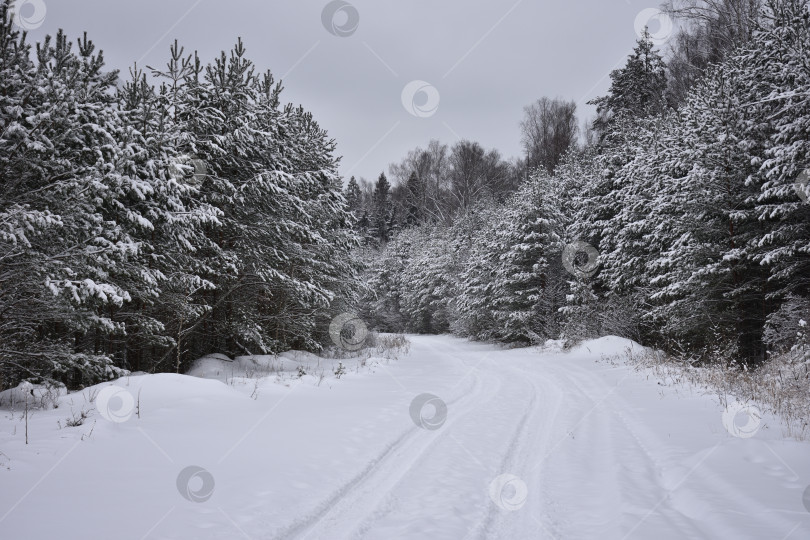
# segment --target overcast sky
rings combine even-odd
[[[476,140],[487,148],[497,148],[506,158],[521,155],[519,124],[524,106],[543,96],[568,98],[577,101],[580,120],[594,112],[585,102],[607,91],[610,71],[621,65],[637,39],[636,22],[643,10],[657,7],[656,0],[513,0],[498,1],[442,0],[354,0],[335,4],[326,0],[28,0],[22,15],[33,16],[36,2],[45,6],[43,24],[29,33],[36,40],[62,27],[74,39],[84,30],[104,50],[108,66],[126,71],[136,59],[142,65],[164,66],[171,41],[177,37],[189,52],[196,49],[206,61],[242,37],[252,60],[262,69],[269,69],[284,82],[283,100],[304,105],[337,142],[342,174],[373,179],[416,146],[425,146],[432,137],[451,144],[460,138]],[[651,30],[658,31],[661,20],[650,21]]]

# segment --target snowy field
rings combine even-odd
[[[554,349],[501,349],[454,338],[414,336],[409,353],[394,361],[369,359],[363,366],[352,360],[328,361],[302,353],[233,362],[212,356],[197,364],[191,376],[165,374],[133,376],[58,398],[58,408],[29,410],[27,447],[23,405],[6,391],[0,418],[0,539],[171,539],[276,538],[461,539],[465,538],[648,539],[721,538],[810,539],[810,501],[802,501],[810,480],[810,443],[786,439],[776,418],[739,416],[731,423],[717,399],[694,389],[669,386],[646,373],[601,357],[620,353],[632,343],[614,337],[591,341],[566,354]],[[82,423],[68,427],[68,418]]]

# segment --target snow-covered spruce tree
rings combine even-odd
[[[810,298],[810,208],[806,196],[810,188],[804,185],[805,197],[800,197],[798,182],[803,171],[810,169],[810,72],[807,61],[810,50],[810,15],[807,0],[786,0],[770,3],[764,17],[769,26],[757,31],[749,45],[740,52],[742,105],[754,119],[751,129],[766,135],[763,154],[753,161],[760,167],[747,181],[759,189],[752,214],[765,228],[763,235],[745,246],[745,256],[768,269],[770,275],[765,290],[768,306],[775,316],[767,325],[771,335],[795,333],[797,321],[781,316],[787,311],[796,311],[795,307]]]
[[[563,216],[560,210],[560,194],[554,179],[542,170],[537,170],[532,176],[503,207],[503,220],[496,232],[500,249],[493,287],[493,308],[496,327],[492,331],[501,339],[508,342],[538,342],[553,337],[558,337],[560,330],[558,311],[563,304],[565,283],[561,258],[562,248]]]
[[[598,232],[591,229],[596,218],[592,201],[596,189],[601,179],[601,171],[599,167],[599,157],[594,146],[583,149],[572,149],[565,155],[555,171],[555,178],[562,196],[560,200],[564,223],[563,240],[565,244],[580,240],[593,242],[598,245]],[[571,344],[581,339],[597,337],[601,334],[603,329],[599,323],[599,312],[600,300],[594,289],[594,280],[590,278],[585,279],[570,275],[563,275],[568,283],[568,287],[564,305],[559,308],[562,319],[561,337]]]
[[[766,136],[743,101],[745,83],[742,75],[747,68],[736,55],[709,71],[703,81],[692,90],[685,104],[663,129],[676,134],[669,142],[669,149],[654,159],[665,158],[662,187],[655,204],[663,208],[653,210],[649,218],[667,223],[668,229],[658,241],[663,244],[660,255],[652,260],[653,273],[651,298],[655,305],[649,314],[657,320],[665,340],[678,344],[698,355],[722,351],[729,361],[736,358],[748,363],[758,363],[763,359],[762,330],[769,307],[766,302],[767,271],[745,254],[748,246],[755,245],[765,233],[763,225],[753,214],[758,189],[753,180]]]
[[[341,180],[337,173],[338,158],[334,156],[335,144],[313,119],[312,115],[300,107],[294,108],[288,106],[285,112],[291,120],[283,131],[282,145],[290,150],[287,155],[291,158],[292,168],[289,173],[300,180],[306,189],[301,193],[303,214],[293,206],[288,207],[288,217],[302,223],[305,233],[297,235],[303,253],[292,252],[286,259],[294,265],[293,275],[296,281],[284,303],[296,302],[298,312],[287,327],[296,329],[285,337],[285,345],[313,349],[328,338],[328,325],[335,310],[344,311],[344,306],[356,304],[359,293],[359,273],[363,266],[353,253],[360,240],[353,230],[354,216],[347,208],[341,189]]]
[[[352,176],[346,186],[344,194],[347,204],[347,209],[355,214],[355,222],[359,221],[359,220],[362,215],[362,193],[358,184],[354,176]]]
[[[443,333],[449,329],[450,308],[449,303],[455,295],[454,276],[449,272],[454,261],[450,245],[451,241],[449,228],[442,226],[424,225],[418,228],[407,229],[400,234],[412,236],[412,240],[408,263],[403,269],[402,278],[402,307],[406,322],[406,330],[419,333]]]
[[[452,304],[454,314],[451,326],[453,332],[462,336],[483,340],[493,339],[498,335],[494,332],[498,327],[494,312],[496,270],[502,250],[496,233],[501,222],[501,205],[481,201],[457,217],[452,229],[454,252],[462,254],[459,271],[456,272],[456,295]]]
[[[611,251],[611,235],[607,232],[613,224],[615,230],[621,227],[614,221],[623,204],[622,197],[626,195],[628,187],[626,178],[618,173],[633,160],[638,149],[648,142],[639,135],[645,130],[639,124],[643,119],[660,114],[666,109],[666,76],[665,65],[661,56],[655,48],[647,29],[639,39],[625,66],[610,73],[611,85],[607,95],[594,99],[591,103],[597,105],[597,116],[593,126],[600,139],[595,160],[600,173],[588,187],[588,197],[586,203],[577,208],[572,231],[582,239],[605,251]],[[603,239],[607,244],[601,246]]]
[[[565,274],[568,284],[565,305],[560,308],[563,316],[562,336],[570,344],[580,339],[612,334],[639,339],[638,315],[634,310],[637,299],[635,290],[622,280],[638,281],[638,274],[626,274],[620,254],[628,254],[619,237],[627,220],[625,210],[633,187],[623,172],[633,160],[641,125],[648,120],[624,118],[611,123],[612,146],[593,147],[569,152],[556,170],[555,181],[563,195],[561,208],[565,225],[564,244],[584,242],[596,248],[599,253],[597,269],[593,275],[583,276]],[[644,259],[636,254],[635,263],[643,267]],[[628,232],[637,236],[637,225],[633,224]]]
[[[598,317],[602,327],[601,333],[614,333],[651,343],[658,339],[657,328],[650,318],[639,317],[649,313],[651,282],[656,275],[654,261],[660,260],[661,251],[676,242],[677,223],[683,219],[683,208],[667,189],[673,185],[668,179],[682,177],[688,169],[683,166],[681,146],[684,135],[668,113],[636,120],[633,124],[633,134],[625,138],[623,151],[627,154],[627,162],[611,171],[614,187],[609,196],[614,205],[613,215],[600,224],[600,268],[597,281],[602,291],[602,308]]]
[[[570,290],[563,308],[565,329],[563,333],[568,340],[618,332],[638,339],[637,325],[631,308],[636,302],[632,293],[633,285],[621,281],[628,277],[631,281],[638,275],[627,270],[618,258],[618,252],[627,254],[634,246],[622,244],[617,235],[630,225],[629,235],[640,235],[636,225],[628,222],[629,215],[624,214],[635,188],[627,173],[639,149],[650,141],[644,138],[645,123],[656,122],[655,118],[665,110],[666,72],[662,57],[655,49],[649,33],[645,31],[638,41],[625,66],[611,73],[611,86],[607,95],[591,101],[597,106],[597,117],[592,126],[599,139],[599,145],[581,152],[574,150],[568,154],[555,172],[567,193],[565,242],[584,241],[600,251],[600,272],[589,278],[569,277]],[[645,261],[640,253],[633,265],[643,267]],[[640,208],[632,210],[637,214]]]
[[[469,284],[464,282],[463,278],[471,267],[473,263],[472,256],[475,247],[473,237],[481,232],[489,218],[490,213],[495,206],[493,202],[484,200],[477,203],[468,211],[458,214],[451,225],[438,225],[446,228],[446,243],[443,270],[443,289],[445,297],[442,301],[442,305],[446,311],[446,315],[449,331],[457,335],[471,335],[467,328],[470,321],[469,312],[461,309]],[[490,314],[492,306],[486,306]]]
[[[391,239],[393,226],[393,210],[391,200],[390,185],[384,173],[381,173],[375,185],[373,195],[371,202],[370,221],[370,234],[376,241],[378,245],[382,246]]]
[[[710,71],[693,90],[678,113],[644,119],[611,116],[604,131],[597,161],[602,171],[583,204],[577,208],[571,231],[599,247],[602,267],[594,284],[599,303],[610,305],[612,299],[623,299],[645,314],[644,339],[706,357],[722,353],[728,361],[736,357],[749,364],[763,361],[762,333],[766,317],[777,307],[779,300],[795,292],[806,295],[806,214],[792,184],[807,164],[807,3],[800,0],[772,2],[769,27],[758,31],[753,40]]]
[[[425,197],[424,188],[420,179],[415,171],[409,177],[405,186],[405,204],[403,220],[407,226],[414,226],[420,224],[424,220],[423,211],[425,205],[424,201]]]
[[[414,231],[408,230],[393,239],[380,250],[370,250],[366,252],[367,268],[363,278],[368,286],[367,294],[362,298],[360,313],[369,326],[385,332],[403,332],[407,323],[407,315],[403,308],[403,298],[404,294],[403,273],[410,262]]]
[[[754,359],[761,354],[762,298],[763,271],[743,258],[741,248],[755,238],[762,228],[744,211],[751,206],[751,188],[745,183],[752,170],[750,162],[761,146],[762,135],[747,128],[745,112],[738,111],[741,69],[728,63],[710,73],[677,115],[660,116],[664,109],[661,61],[644,36],[625,69],[614,74],[610,95],[599,99],[601,139],[598,161],[602,170],[587,203],[579,208],[572,229],[575,234],[599,248],[601,268],[594,289],[606,308],[619,301],[647,314],[647,339],[659,332],[668,340],[685,344],[696,351],[719,336],[726,341],[725,349]],[[651,300],[657,307],[648,311]]]
[[[640,118],[661,113],[666,109],[666,91],[667,87],[666,66],[660,53],[656,50],[649,31],[645,28],[625,66],[610,73],[611,86],[607,95],[594,99],[589,103],[597,106],[597,117],[594,121],[593,128],[598,135],[600,142],[604,143],[611,133],[610,125],[621,119]]]

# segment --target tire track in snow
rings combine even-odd
[[[530,385],[532,389],[532,395],[527,409],[515,429],[506,447],[506,451],[501,460],[495,475],[504,474],[514,474],[523,480],[521,473],[525,470],[525,463],[526,457],[522,451],[526,446],[526,440],[529,434],[529,420],[537,415],[537,386],[530,378]],[[492,538],[495,530],[504,530],[506,518],[503,510],[491,502],[483,521],[471,530],[467,537],[477,536],[481,538]]]
[[[711,455],[705,449],[678,449],[663,438],[649,418],[633,409],[647,400],[620,396],[619,385],[575,362],[561,362],[560,356],[501,350],[495,358],[479,346],[442,342],[435,345],[427,340],[423,344],[431,360],[450,361],[471,368],[461,380],[473,380],[452,403],[452,414],[440,431],[417,436],[422,430],[413,427],[387,446],[364,470],[284,531],[284,538],[504,538],[647,538],[664,530],[667,537],[693,538],[740,537],[741,532],[790,529],[787,515],[756,516],[762,507],[750,493],[736,493],[717,471],[700,469]],[[515,474],[529,486],[526,504],[514,513],[501,510],[489,498],[488,485],[498,474]],[[704,519],[701,515],[720,508],[730,516],[726,520]]]
[[[621,422],[627,434],[634,439],[656,465],[656,471],[661,491],[656,495],[662,498],[655,504],[661,504],[660,508],[652,507],[642,518],[646,520],[655,515],[667,514],[666,518],[677,521],[696,530],[694,536],[702,535],[707,538],[722,538],[734,536],[739,530],[727,526],[721,521],[697,520],[690,509],[679,508],[680,501],[687,500],[693,508],[714,501],[723,501],[726,512],[754,520],[762,531],[788,531],[795,525],[794,521],[776,513],[763,511],[761,504],[745,493],[735,489],[724,480],[707,467],[700,471],[695,469],[694,474],[684,474],[682,461],[675,457],[664,461],[656,459],[651,447],[667,447],[660,438],[637,418],[628,421],[628,413],[616,411],[615,415]],[[681,473],[674,477],[666,471],[681,468]],[[688,454],[680,457],[696,460],[696,455]],[[631,531],[627,538],[643,537]],[[708,460],[709,454],[715,449],[709,448],[703,458]],[[623,407],[624,411],[630,411],[629,407]]]
[[[467,406],[461,413],[455,411],[436,436],[426,439],[417,436],[425,431],[415,425],[391,443],[368,464],[360,473],[344,484],[306,516],[301,517],[272,537],[281,539],[298,538],[319,538],[319,528],[325,528],[325,538],[336,538],[334,528],[340,522],[346,523],[353,508],[358,508],[357,499],[369,495],[376,498],[381,497],[393,487],[387,486],[399,471],[400,476],[409,470],[420,457],[443,438],[448,436],[449,428],[466,416],[475,411],[474,407]],[[459,397],[447,402],[448,406],[473,402],[484,386],[479,376],[475,374],[471,389],[461,393]],[[382,487],[385,491],[381,492],[373,490]],[[375,485],[363,489],[366,484]],[[403,469],[403,462],[408,464]]]
[[[475,406],[458,415],[457,421],[452,424],[443,426],[441,435],[412,460],[407,468],[401,468],[383,492],[378,491],[370,494],[371,502],[370,509],[354,512],[360,516],[344,521],[354,521],[353,526],[346,529],[346,535],[337,535],[338,528],[330,527],[323,537],[362,538],[374,530],[376,525],[394,509],[398,500],[395,493],[405,484],[433,485],[437,479],[430,476],[423,464],[451,457],[460,445],[465,447],[475,442],[461,432],[469,423],[465,421],[475,413],[479,421],[474,426],[481,426],[480,420],[486,413],[499,412],[503,415],[505,411],[514,410],[515,402],[502,403],[500,409],[493,408],[491,404],[502,402],[504,381],[512,383],[520,378],[504,377],[500,371],[487,370],[487,392],[475,397]],[[466,450],[467,455],[462,454],[458,456],[464,459],[470,458],[481,466],[479,470],[482,482],[480,493],[480,511],[484,515],[491,507],[487,489],[489,481],[504,468],[504,463],[511,463],[515,461],[514,457],[522,446],[522,440],[526,437],[529,420],[536,412],[537,395],[536,387],[533,383],[529,385],[532,392],[529,407],[523,402],[518,403],[527,410],[509,438],[506,447],[506,454],[496,466],[485,466]],[[447,351],[442,351],[443,356],[451,356],[467,366],[466,357]],[[365,505],[358,504],[362,497],[356,497],[353,501],[353,507],[365,508]],[[373,538],[380,538],[379,530]],[[475,365],[479,365],[483,362],[479,360]],[[508,392],[511,397],[516,392]],[[493,373],[497,373],[498,377],[493,377]],[[485,457],[492,458],[492,453]],[[477,436],[477,430],[472,434]],[[498,385],[492,384],[497,380]]]
[[[739,535],[739,524],[731,527],[721,521],[697,519],[688,509],[679,508],[680,501],[687,501],[693,509],[722,500],[724,508],[732,515],[744,516],[758,524],[761,531],[787,531],[795,524],[784,516],[762,512],[762,506],[746,494],[735,490],[718,475],[707,468],[701,469],[716,447],[708,447],[697,454],[677,454],[656,433],[634,414],[631,405],[620,395],[616,393],[604,403],[604,410],[597,413],[606,425],[610,425],[612,453],[620,452],[623,475],[617,483],[619,490],[615,495],[625,501],[622,507],[636,507],[636,511],[625,514],[614,530],[615,537],[624,539],[647,538],[652,531],[664,527],[669,531],[677,531],[682,538],[722,538]],[[592,373],[580,367],[571,366],[566,372],[567,384],[578,389],[580,395],[593,396],[605,389],[605,383]],[[577,430],[593,433],[595,429],[586,423]],[[643,501],[633,502],[641,493],[644,497]],[[659,520],[654,526],[650,520]],[[672,471],[680,471],[674,477]],[[598,448],[607,448],[603,443]],[[615,441],[624,443],[620,447]]]
[[[628,528],[637,524],[639,519],[634,511],[632,514],[620,513],[623,508],[636,507],[641,514],[659,500],[662,489],[661,478],[661,465],[651,452],[626,427],[611,400],[617,400],[625,404],[617,392],[611,391],[599,400],[594,397],[606,391],[605,383],[584,369],[569,366],[565,375],[567,387],[577,389],[577,395],[585,398],[579,412],[586,415],[571,434],[574,441],[579,434],[581,443],[574,452],[560,454],[556,461],[563,461],[559,468],[566,470],[585,470],[584,478],[588,479],[590,486],[597,486],[603,491],[595,496],[586,490],[577,501],[587,519],[571,524],[564,537],[601,534],[613,538],[622,538],[628,533]],[[683,520],[673,519],[668,521],[668,531],[678,531],[682,538],[701,538],[700,532],[692,524]],[[590,504],[582,509],[584,500],[590,500]]]

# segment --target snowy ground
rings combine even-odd
[[[628,367],[597,361],[602,354],[618,353],[630,342],[604,337],[567,354],[533,349],[503,350],[448,337],[411,337],[411,353],[397,361],[358,365],[344,359],[348,372],[338,380],[333,372],[337,364],[306,355],[230,363],[214,359],[201,363],[191,377],[166,374],[127,377],[114,383],[127,392],[114,395],[97,387],[59,398],[58,409],[32,411],[29,418],[29,446],[24,445],[25,426],[18,402],[13,413],[7,402],[0,412],[0,538],[50,539],[207,538],[450,539],[474,538],[643,539],[725,538],[800,539],[810,537],[810,513],[802,499],[810,480],[810,443],[786,440],[772,417],[727,430],[718,400],[681,387],[673,388]],[[67,417],[79,417],[88,415],[80,427],[65,427]],[[295,373],[300,363],[309,374],[299,379]]]

